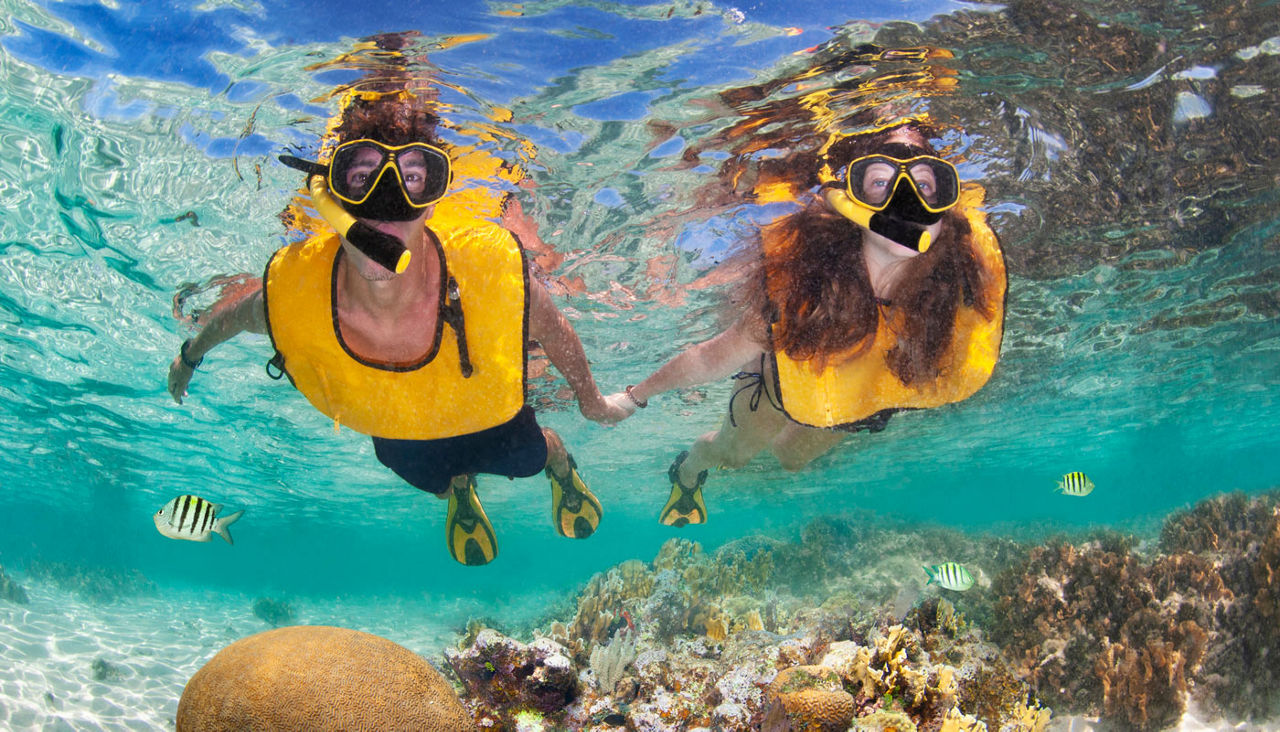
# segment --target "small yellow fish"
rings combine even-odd
[[[960,592],[966,591],[974,585],[975,581],[971,573],[963,566],[955,562],[945,562],[931,567],[925,565],[924,570],[928,575],[929,579],[925,585],[937,584],[945,589]]]
[[[224,517],[217,517],[223,505],[213,503],[193,495],[184,495],[173,499],[154,514],[154,522],[157,529],[164,536],[174,539],[202,542],[208,542],[215,532],[230,544],[234,543],[227,527],[243,516],[243,509]]]
[[[1095,487],[1094,483],[1082,472],[1074,471],[1066,474],[1059,480],[1056,490],[1066,495],[1082,497],[1091,493]]]

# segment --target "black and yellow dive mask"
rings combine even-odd
[[[421,215],[426,208],[443,198],[452,179],[450,157],[442,150],[429,144],[417,142],[394,147],[368,138],[341,143],[334,151],[328,166],[287,155],[280,156],[281,162],[309,174],[309,191],[318,213],[344,237],[370,258],[392,271],[402,272],[407,265],[409,256],[402,243],[396,238],[357,221],[355,217],[380,221],[410,221]]]
[[[449,157],[444,151],[425,143],[390,146],[370,139],[360,139],[341,144],[334,151],[327,170],[327,182],[330,190],[344,208],[357,217],[385,221],[404,221],[416,219],[425,208],[443,198],[451,180],[451,166]]]
[[[930,245],[930,237],[924,228],[938,221],[946,211],[955,206],[959,197],[959,179],[955,167],[945,160],[930,154],[919,154],[919,149],[903,144],[889,144],[878,153],[857,158],[847,164],[845,172],[845,190],[829,189],[824,195],[835,210],[856,223],[905,246],[923,252]]]

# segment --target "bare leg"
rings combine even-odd
[[[450,484],[447,489],[437,494],[432,494],[438,499],[444,500],[449,498],[452,494],[455,487],[465,487],[468,478],[474,476],[474,474],[460,474],[452,478]]]
[[[556,475],[566,475],[569,471],[568,452],[562,440],[556,432],[548,428],[543,428],[542,431],[547,444],[547,458],[546,467],[550,468]]]
[[[738,468],[745,465],[771,442],[790,422],[787,417],[766,400],[761,400],[754,412],[749,409],[747,394],[731,402],[732,415],[727,415],[719,430],[707,433],[698,438],[690,448],[689,455],[679,467],[679,479],[685,486],[693,486],[702,471],[718,467]]]
[[[784,470],[797,471],[807,466],[811,461],[824,454],[844,440],[847,434],[838,431],[804,426],[791,422],[779,432],[771,444],[771,450],[779,460]]]
[[[543,434],[547,444],[548,454],[545,469],[551,484],[552,494],[552,522],[558,533],[569,538],[586,538],[592,535],[598,526],[603,514],[601,503],[581,479],[560,437],[552,430],[544,428]]]

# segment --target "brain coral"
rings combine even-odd
[[[348,629],[320,626],[295,626],[271,630],[241,639],[223,649],[193,675],[186,686],[178,706],[176,724],[178,732],[254,729],[323,731],[330,730],[387,729],[452,732],[472,728],[472,722],[448,682],[424,660],[407,649],[381,637]]]
[[[769,692],[771,703],[760,728],[766,732],[782,732],[788,730],[811,730],[815,732],[842,732],[848,729],[856,711],[853,697],[843,689],[839,675],[832,669],[821,666],[799,666],[781,670],[770,685]]]

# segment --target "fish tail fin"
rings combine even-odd
[[[936,582],[936,577],[934,573],[928,566],[924,566],[923,568],[929,578],[925,585],[927,586]]]
[[[214,531],[231,545],[235,544],[227,527],[242,517],[244,510],[240,510],[225,517],[218,518],[215,522]]]

